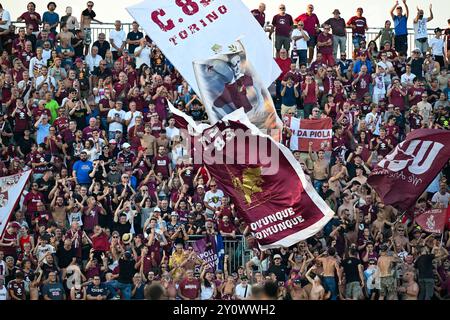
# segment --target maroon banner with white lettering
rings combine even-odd
[[[332,127],[332,119],[328,117],[321,119],[300,119],[292,117],[285,120],[286,125],[291,129],[291,136],[289,146],[292,151],[298,150],[307,152],[309,148],[309,142],[313,142],[311,150],[316,152],[320,150],[331,151]]]
[[[384,203],[405,211],[413,206],[418,198],[425,190],[448,161],[450,157],[450,131],[434,129],[420,129],[414,131],[408,135],[406,140],[401,143],[389,154],[381,161],[377,165],[368,178],[368,183],[377,191]]]
[[[171,108],[175,118],[181,118],[178,123],[187,123],[191,139],[195,139],[193,161],[197,164],[197,157],[201,154],[202,162],[207,168],[226,194],[230,196],[237,210],[237,214],[245,220],[255,238],[262,249],[277,248],[281,246],[288,247],[302,240],[309,238],[322,229],[334,214],[306,179],[299,165],[288,148],[273,141],[272,137],[262,134],[254,125],[250,123],[243,109],[239,109],[228,115],[214,126],[198,126],[184,114]]]
[[[445,228],[447,217],[447,209],[443,209],[439,208],[440,209],[433,209],[426,211],[415,218],[415,222],[425,231],[431,233],[442,233]]]

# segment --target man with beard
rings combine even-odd
[[[82,150],[80,154],[80,160],[79,160],[74,163],[72,176],[75,180],[76,183],[81,185],[90,186],[91,182],[91,178],[89,174],[93,169],[93,164],[91,161],[87,160],[87,152],[86,150]]]

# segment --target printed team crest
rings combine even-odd
[[[0,178],[0,208],[4,207],[8,202],[8,190],[16,185],[20,179],[21,175],[16,175],[12,176],[9,176]]]
[[[426,222],[427,228],[431,230],[435,230],[436,224],[435,219],[433,214],[428,217]]]
[[[264,181],[261,176],[261,167],[256,167],[254,168],[247,168],[243,171],[242,178],[237,177],[233,177],[232,180],[233,186],[240,191],[249,206],[252,202],[252,197],[254,194],[262,192],[264,190],[260,187]]]

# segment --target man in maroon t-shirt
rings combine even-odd
[[[60,135],[65,130],[69,128],[69,119],[64,113],[64,108],[58,108],[57,112],[58,114],[58,116],[53,123],[53,124],[57,130],[57,133]]]
[[[11,115],[12,118],[14,118],[14,126],[13,130],[15,134],[23,133],[26,129],[29,129],[29,123],[31,119],[32,113],[30,109],[25,106],[22,99],[17,97],[16,102],[16,106],[14,110]]]
[[[369,92],[369,83],[370,85],[372,79],[370,75],[368,74],[368,70],[366,65],[362,65],[360,71],[355,78],[356,79],[352,82],[352,86],[355,88],[357,95],[357,99],[361,101],[365,94]]]
[[[44,195],[40,192],[38,190],[39,187],[37,183],[33,182],[31,191],[24,197],[24,201],[23,204],[26,208],[26,216],[29,226],[31,226],[31,221],[33,213],[37,211],[37,205],[45,200],[45,199]]]
[[[11,256],[15,258],[17,257],[17,233],[18,231],[21,227],[19,223],[17,222],[10,222],[7,227],[1,239],[0,251],[2,251],[3,252],[5,256]]]
[[[179,297],[183,300],[198,300],[200,295],[200,284],[199,280],[194,278],[194,271],[192,270],[187,270],[186,273],[186,277],[181,281],[179,285],[178,292]]]
[[[163,177],[167,178],[171,176],[172,170],[172,168],[170,164],[171,162],[169,158],[166,154],[166,150],[164,146],[159,146],[158,150],[158,154],[154,157],[153,162],[152,171],[153,169],[156,174],[160,172],[163,176]]]
[[[317,43],[317,31],[320,24],[317,15],[313,13],[315,7],[311,4],[308,4],[307,8],[307,12],[302,14],[294,20],[296,24],[301,20],[304,24],[304,29],[308,34],[310,38],[307,43],[309,52],[308,53],[308,63],[311,63],[314,55],[314,49]]]
[[[97,126],[97,122],[95,117],[91,117],[89,120],[89,126],[83,129],[83,140],[87,140],[90,138],[92,138],[92,132],[95,130],[99,130],[99,128]]]
[[[331,27],[328,23],[323,26],[323,32],[320,33],[317,38],[317,42],[318,52],[322,53],[322,60],[329,66],[333,66],[335,63],[333,56],[333,35],[330,33]]]
[[[286,8],[284,4],[280,4],[279,9],[280,13],[274,16],[272,22],[272,29],[269,34],[269,38],[271,39],[272,34],[275,29],[275,46],[277,53],[276,57],[279,57],[280,51],[283,46],[288,52],[290,48],[292,28],[294,23],[293,22],[292,16],[286,13]]]
[[[425,90],[423,86],[423,82],[417,78],[415,78],[413,87],[409,88],[408,93],[409,106],[411,107],[415,105],[421,101],[421,97]]]
[[[260,3],[258,9],[255,9],[251,11],[252,14],[261,26],[262,27],[264,26],[265,22],[265,12],[266,6],[264,3]]]
[[[365,40],[365,31],[369,29],[368,28],[366,18],[362,16],[363,12],[363,10],[360,6],[357,10],[356,16],[351,17],[348,21],[347,23],[347,27],[351,27],[352,29],[352,40],[355,50],[359,49],[361,40]]]
[[[220,234],[224,237],[228,237],[235,238],[236,236],[236,230],[234,226],[230,221],[230,218],[226,215],[224,216],[223,216],[221,221],[219,221],[218,227]]]

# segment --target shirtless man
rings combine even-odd
[[[419,287],[414,278],[415,276],[413,271],[407,271],[403,276],[403,278],[404,282],[402,286],[398,288],[398,292],[401,294],[402,300],[417,300],[419,292]]]
[[[88,1],[90,2],[87,2],[87,9],[86,9],[82,12],[80,21],[81,29],[83,30],[84,38],[85,51],[85,55],[88,55],[89,51],[89,47],[92,41],[91,32],[91,22],[94,21],[100,24],[102,24],[103,23],[96,19],[95,20],[96,14],[93,10],[94,3],[92,1]]]
[[[380,281],[381,287],[379,300],[397,300],[395,295],[396,291],[396,285],[394,277],[392,272],[393,270],[393,263],[402,261],[396,256],[392,256],[388,255],[388,248],[385,244],[380,247],[380,256],[377,263],[380,275]]]
[[[323,280],[326,287],[331,293],[331,300],[337,300],[337,289],[336,284],[335,273],[337,273],[339,281],[339,286],[342,282],[342,279],[340,270],[339,265],[335,257],[336,251],[335,247],[330,247],[327,252],[327,257],[320,257],[316,260],[322,261],[323,271]]]
[[[318,150],[317,155],[313,155],[312,148],[313,142],[309,141],[309,149],[308,151],[309,157],[313,163],[314,182],[314,186],[317,191],[320,192],[323,182],[328,180],[329,176],[329,162],[325,158],[325,154],[324,150]]]
[[[408,237],[405,236],[406,233],[404,225],[401,224],[397,226],[396,231],[395,233],[394,231],[394,235],[393,239],[395,244],[407,249],[408,252],[411,252],[411,249]]]
[[[350,187],[352,185],[354,181],[357,181],[362,185],[366,184],[367,180],[367,178],[368,177],[364,176],[364,168],[361,166],[356,166],[355,173],[356,171],[356,176],[348,182],[346,188]]]
[[[300,279],[295,279],[292,284],[291,288],[290,293],[292,300],[309,300],[309,297],[307,291],[306,292],[305,288],[302,288]]]
[[[321,281],[318,275],[316,274],[313,280],[310,275],[311,271],[316,271],[316,266],[314,265],[306,272],[305,276],[308,280],[312,286],[309,296],[309,300],[325,300],[325,290],[321,283]]]
[[[349,214],[349,218],[353,220],[354,218],[354,200],[352,195],[350,191],[349,190],[345,190],[343,193],[343,202],[339,207],[337,212],[340,217],[342,217],[344,211],[347,210]]]
[[[74,34],[73,33],[69,31],[67,24],[66,24],[61,28],[61,32],[57,35],[57,40],[59,40],[62,42],[71,43],[72,38],[74,38]]]

